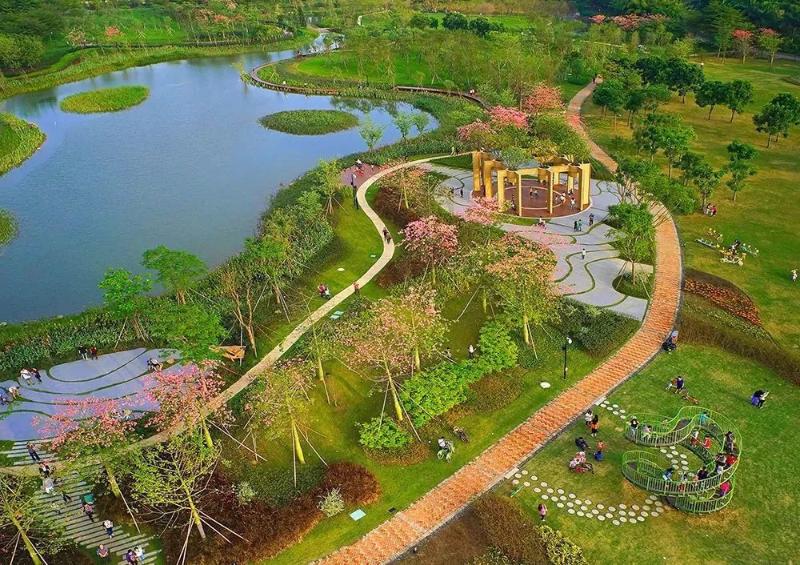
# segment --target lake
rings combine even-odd
[[[322,159],[328,159],[367,149],[357,129],[318,136],[296,136],[264,129],[257,119],[273,112],[297,109],[326,109],[340,107],[340,101],[330,97],[279,93],[243,83],[232,63],[241,62],[248,70],[267,61],[292,57],[293,51],[168,62],[124,70],[0,101],[0,109],[37,124],[48,137],[41,149],[20,167],[0,177],[0,207],[13,212],[19,223],[19,236],[0,252],[0,320],[13,322],[78,312],[103,300],[97,285],[107,268],[119,266],[139,273],[142,252],[159,244],[196,253],[212,267],[239,251],[245,238],[252,235],[272,195]],[[126,84],[140,84],[150,87],[150,96],[143,104],[122,112],[88,115],[63,113],[57,103],[71,93]],[[381,145],[400,139],[386,105],[360,109],[344,108],[362,117],[368,113],[376,123],[386,126]],[[409,104],[397,103],[397,110],[411,111]],[[429,128],[438,126],[432,118]]]

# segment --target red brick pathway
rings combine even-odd
[[[568,390],[564,391],[472,461],[435,487],[405,510],[401,511],[353,544],[342,548],[323,560],[327,564],[377,564],[391,561],[418,543],[463,509],[472,501],[498,483],[512,469],[520,465],[591,406],[596,400],[606,395],[638,371],[659,351],[661,344],[673,326],[679,305],[682,270],[682,260],[676,228],[670,216],[665,213],[666,220],[656,227],[657,248],[653,299],[640,329],[618,352]],[[570,103],[567,113],[568,122],[585,135],[580,119],[580,108],[595,86],[589,85],[577,94]],[[590,141],[593,156],[613,171],[617,164],[600,148]]]

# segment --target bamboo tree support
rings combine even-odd
[[[42,565],[42,560],[39,555],[38,552],[18,520],[15,513],[13,511],[8,513],[11,521],[17,530],[23,542],[34,565]]]
[[[192,520],[202,539],[206,539],[206,535],[201,517],[194,503],[191,492],[187,485],[182,480],[182,485],[187,497],[187,502],[189,506]]]
[[[293,450],[296,456],[298,461],[302,464],[306,463],[304,455],[300,441],[300,438],[295,420],[291,417],[291,430],[293,445]]]

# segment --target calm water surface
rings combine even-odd
[[[171,62],[130,69],[1,101],[0,108],[37,124],[48,135],[44,146],[22,166],[0,177],[0,207],[10,210],[20,222],[20,236],[0,252],[0,320],[17,321],[76,312],[103,301],[97,284],[108,267],[122,267],[139,272],[142,251],[160,244],[191,251],[213,266],[240,250],[244,239],[252,234],[272,194],[321,160],[366,149],[357,129],[320,136],[295,136],[263,129],[256,120],[263,115],[283,110],[335,108],[340,102],[330,97],[283,94],[242,84],[232,63],[240,60],[248,69],[271,59],[291,57],[289,52]],[[61,112],[57,103],[71,93],[124,84],[146,84],[151,96],[140,106],[118,113],[82,115]],[[391,143],[400,137],[386,108],[354,110],[360,117],[369,113],[375,122],[387,126],[382,143]],[[409,105],[396,104],[399,110],[410,111]]]

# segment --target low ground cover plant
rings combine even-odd
[[[140,104],[146,100],[149,94],[149,89],[144,86],[122,86],[79,93],[68,96],[60,102],[60,107],[64,112],[81,113],[96,113],[121,111]]]
[[[358,125],[358,118],[353,114],[339,110],[293,110],[279,112],[267,115],[259,119],[259,123],[266,128],[286,133],[298,135],[318,135],[340,131],[352,128]]]

